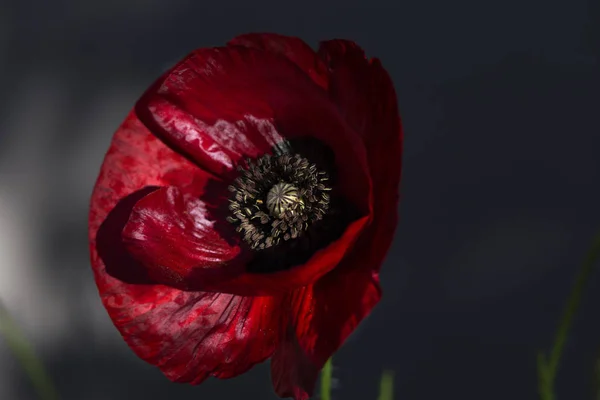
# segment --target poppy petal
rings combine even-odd
[[[227,378],[243,373],[253,365],[269,357],[278,339],[277,321],[279,317],[278,298],[244,297],[225,294],[183,291],[175,288],[155,284],[144,274],[144,270],[123,246],[120,234],[136,203],[162,186],[184,186],[192,184],[194,178],[205,179],[206,173],[167,147],[141,124],[134,113],[130,113],[114,135],[92,195],[89,219],[90,252],[95,279],[104,305],[116,326],[128,344],[140,357],[157,366],[172,380],[199,383],[208,376]]]
[[[251,33],[238,36],[231,40],[228,45],[244,46],[245,47],[258,49],[281,55],[287,58],[295,64],[307,74],[318,85],[327,90],[328,82],[328,72],[324,62],[320,59],[312,48],[302,40],[296,37],[292,37],[273,33]]]
[[[369,249],[364,255],[356,260],[356,264],[363,263],[365,268],[379,269],[392,241],[398,218],[399,185],[401,176],[402,150],[402,131],[395,90],[389,74],[385,70],[378,59],[367,60],[362,49],[352,42],[343,40],[333,40],[321,43],[319,54],[327,64],[331,72],[330,79],[330,96],[350,124],[362,138],[366,147],[369,166],[373,183],[374,203],[374,218],[369,231],[362,234],[362,239],[369,238],[368,243],[363,241],[357,248]]]
[[[157,81],[137,102],[136,111],[144,124],[167,143],[188,156],[204,169],[220,177],[229,179],[238,174],[234,169],[242,158],[254,158],[271,152],[286,139],[307,136],[315,138],[328,145],[334,151],[340,191],[363,212],[370,213],[369,197],[371,190],[366,156],[363,142],[348,124],[322,88],[318,86],[298,67],[283,56],[256,49],[237,46],[219,48],[199,49],[193,52]]]
[[[193,193],[186,193],[176,187],[171,186],[159,189],[147,195],[136,203],[122,234],[125,245],[130,253],[148,268],[150,277],[157,282],[183,289],[198,289],[198,285],[190,285],[191,280],[207,286],[243,273],[246,259],[240,256],[241,251],[232,226],[226,223],[219,225],[221,232],[216,231],[219,218],[212,213],[208,205]],[[229,242],[222,237],[232,238]],[[226,228],[231,232],[222,232]]]
[[[379,301],[382,296],[377,275],[359,270],[337,272],[337,268],[314,284],[294,291],[287,302],[290,307],[285,315],[291,316],[286,327],[284,328],[280,343],[272,357],[271,372],[274,388],[281,397],[293,397],[297,399],[306,399],[312,395],[316,378],[325,363]]]
[[[367,60],[362,50],[352,42],[336,40],[322,43],[319,53],[330,69],[329,88],[331,97],[352,126],[362,137],[366,147],[373,181],[374,197],[373,219],[363,232],[352,250],[337,267],[311,286],[295,291],[290,301],[292,319],[280,344],[273,356],[272,367],[273,382],[279,396],[293,396],[297,399],[305,399],[311,394],[320,369],[378,302],[381,296],[378,272],[392,240],[397,221],[398,188],[400,180],[402,135],[395,93],[391,80],[378,60]]]

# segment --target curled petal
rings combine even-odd
[[[197,288],[201,285],[208,286],[222,280],[229,279],[243,272],[245,262],[235,233],[228,224],[218,224],[219,217],[212,214],[207,204],[191,193],[184,193],[178,188],[171,186],[154,191],[137,202],[122,233],[123,239],[129,252],[149,269],[149,275],[157,282],[184,289]],[[193,286],[190,280],[198,283]],[[223,236],[230,238],[228,242]],[[218,226],[222,229],[219,233]]]
[[[121,231],[127,222],[132,209],[136,202],[161,186],[186,186],[197,180],[206,180],[210,178],[208,174],[182,156],[173,151],[148,131],[140,122],[135,113],[131,112],[114,135],[104,160],[92,195],[89,216],[89,235],[92,266],[101,294],[103,282],[114,277],[123,282],[136,283],[146,283],[150,281],[146,269],[142,267],[138,261],[131,257],[121,241]]]

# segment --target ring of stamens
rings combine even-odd
[[[279,244],[282,240],[287,241],[302,236],[311,225],[323,218],[330,206],[329,186],[327,186],[328,176],[305,158],[297,154],[284,153],[276,156],[266,155],[255,160],[246,159],[245,166],[238,166],[239,175],[228,188],[231,193],[229,208],[232,214],[226,220],[235,225],[236,229],[251,248],[256,250],[265,249]]]

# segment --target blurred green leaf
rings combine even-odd
[[[0,302],[0,335],[4,337],[7,345],[20,363],[31,380],[40,398],[46,400],[57,400],[59,397],[49,376],[46,372],[41,362],[36,356],[32,346],[26,339],[1,301]]]

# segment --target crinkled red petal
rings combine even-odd
[[[294,292],[291,298],[291,318],[287,332],[272,358],[272,377],[277,394],[303,400],[312,394],[314,383],[320,369],[377,303],[381,297],[378,272],[391,243],[397,220],[398,189],[400,178],[402,136],[394,88],[388,75],[377,60],[366,60],[361,49],[352,42],[342,41],[323,42],[319,53],[331,70],[329,89],[331,97],[356,131],[360,133],[366,145],[374,187],[374,213],[372,222],[363,232],[353,248],[336,268],[312,285]]]
[[[203,292],[187,292],[153,284],[147,288],[136,287],[127,292],[126,299],[132,299],[132,303],[110,308],[110,315],[129,345],[139,357],[158,367],[173,381],[199,384],[208,377],[229,378],[245,372],[254,365],[267,359],[272,353],[277,342],[278,299],[271,297],[245,297],[227,294]]]
[[[226,294],[183,291],[172,287],[156,284],[143,266],[129,254],[121,240],[121,233],[138,201],[163,186],[190,186],[195,179],[204,180],[206,173],[167,147],[147,130],[139,121],[134,113],[130,113],[114,136],[92,195],[89,218],[89,232],[91,260],[95,278],[103,303],[115,325],[131,348],[143,359],[159,367],[172,380],[199,383],[208,376],[227,378],[243,373],[253,365],[269,357],[278,339],[279,300],[275,298],[247,297]]]

